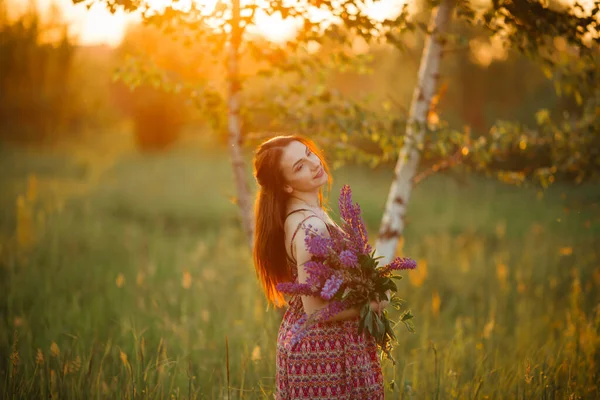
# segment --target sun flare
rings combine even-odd
[[[118,46],[122,39],[127,25],[138,23],[140,19],[140,13],[127,14],[121,11],[111,14],[103,4],[95,4],[88,9],[83,5],[74,5],[72,0],[38,0],[41,13],[48,13],[52,4],[58,6],[64,19],[68,22],[77,42],[84,45],[107,44],[111,46]],[[271,41],[280,42],[290,39],[300,25],[299,21],[290,19],[283,19],[280,14],[269,15],[260,9],[261,6],[267,7],[269,3],[264,0],[241,0],[242,7],[246,4],[257,4],[259,8],[255,16],[256,25],[248,29],[249,33],[260,35]],[[381,0],[368,7],[368,13],[377,18],[383,18],[396,13],[399,8],[398,4],[402,5],[405,1]],[[180,0],[175,3],[171,0],[145,0],[153,10],[160,10],[170,5],[183,10],[190,7],[192,0]],[[211,12],[219,0],[196,0],[206,12]],[[27,8],[28,0],[13,0],[12,6],[16,13]],[[315,11],[315,15],[322,19],[322,11]]]

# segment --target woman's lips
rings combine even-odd
[[[324,171],[322,167],[321,167],[319,171],[314,177],[313,179],[315,179],[319,178],[323,175]]]

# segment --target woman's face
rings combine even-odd
[[[328,176],[322,166],[321,161],[317,155],[311,152],[309,148],[301,142],[294,140],[285,147],[281,159],[281,167],[286,183],[284,190],[289,193],[294,191],[307,192],[311,192],[315,191],[328,181]]]

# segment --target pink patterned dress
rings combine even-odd
[[[302,340],[292,346],[288,335],[294,324],[304,313],[300,296],[293,296],[289,302],[289,307],[285,313],[278,333],[276,357],[276,399],[351,400],[371,400],[384,399],[383,378],[375,341],[371,336],[357,334],[359,318],[338,321],[318,323],[312,326]],[[290,260],[288,264],[296,277],[296,263]],[[338,229],[328,224],[328,229]]]

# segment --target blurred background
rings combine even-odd
[[[273,396],[275,342],[281,314],[267,305],[256,279],[250,251],[241,224],[227,138],[225,103],[227,68],[202,40],[184,43],[145,23],[139,13],[61,1],[0,0],[0,367],[3,397],[124,398],[261,398]],[[458,167],[434,174],[415,186],[397,253],[417,260],[419,267],[399,283],[399,291],[415,315],[416,335],[397,326],[396,366],[383,362],[388,398],[598,398],[600,394],[600,185],[568,173],[547,182],[502,183],[496,176]],[[276,98],[287,76],[265,77],[256,73],[264,64],[243,53],[239,61],[246,98],[242,147],[251,194],[255,189],[250,163],[253,145],[273,130],[302,132],[322,145],[333,170],[334,185],[329,195],[331,214],[337,219],[337,197],[342,184],[350,184],[375,242],[397,159],[381,155],[398,153],[393,139],[406,121],[426,34],[416,31],[402,38],[402,51],[387,42],[368,42],[353,36],[346,55],[357,62],[350,67],[330,69],[302,89],[311,92],[335,91],[340,98],[369,103],[369,123],[390,122],[380,133],[339,139],[355,145],[349,149],[330,146],[345,130],[289,123],[260,108],[262,97]],[[586,114],[597,125],[600,107],[583,112],[587,100],[574,92],[563,94],[548,70],[472,25],[455,23],[450,31],[463,39],[444,56],[436,115],[449,129],[468,130],[476,137],[494,136],[500,120],[535,126],[541,117],[576,120]],[[127,71],[139,59],[177,81],[207,83],[217,88],[200,102],[188,91],[168,90]],[[294,25],[263,13],[246,41],[265,50],[295,37]],[[373,17],[390,18],[400,13],[397,3],[382,0],[368,10]],[[330,59],[337,45],[328,42],[307,52],[309,61]],[[567,65],[575,65],[564,38],[554,38],[552,54],[564,54]],[[429,5],[417,2],[409,4],[410,15],[428,22]],[[528,158],[518,154],[506,161],[521,166]],[[439,154],[424,161],[429,166],[442,159]],[[378,144],[381,137],[388,138],[388,150]]]

